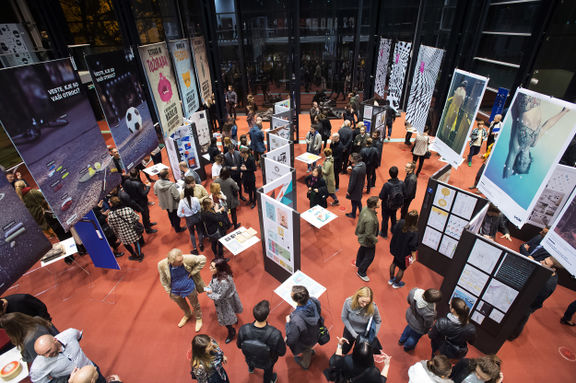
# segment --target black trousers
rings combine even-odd
[[[409,209],[409,207],[413,199],[413,198],[409,199],[405,199],[404,202],[404,203],[401,209],[401,219],[405,219],[406,216]]]
[[[423,165],[425,159],[424,156],[413,155],[413,161],[411,162],[416,163],[417,159],[419,163],[418,166],[416,173],[417,177],[419,175],[422,169]]]
[[[233,225],[236,226],[237,224],[237,208],[231,208],[230,210],[231,220]]]
[[[397,210],[390,210],[383,207],[382,206],[381,212],[382,210],[382,221],[381,232],[385,234],[387,237],[388,227],[388,221],[390,218],[391,224],[390,231],[394,227],[397,222],[396,211]]]
[[[359,215],[362,209],[362,205],[361,200],[351,200],[352,210],[351,214],[355,217],[356,217],[356,211],[358,208],[358,213]]]
[[[360,246],[357,253],[356,264],[358,268],[358,274],[362,276],[366,276],[367,269],[373,261],[375,257],[375,247],[370,247]]]
[[[143,224],[146,230],[150,230],[151,229],[150,220],[150,213],[149,208],[147,200],[145,203],[144,201],[142,205],[143,207],[143,211],[141,212]]]
[[[235,120],[236,118],[236,111],[235,104],[233,103],[228,103],[226,104],[228,116],[232,116],[232,114]]]
[[[343,161],[341,160],[335,160],[334,163],[334,169],[335,185],[336,189],[339,189],[339,177],[341,170],[342,172]]]
[[[231,177],[237,184],[239,188],[238,194],[239,192],[239,197],[242,196],[242,190],[243,186],[240,172],[239,174],[235,175],[231,175]]]
[[[181,229],[180,222],[181,220],[179,216],[178,218],[177,211],[178,210],[172,210],[174,211],[167,210],[170,222],[172,226],[175,230],[179,230]]]
[[[376,167],[374,166],[367,166],[367,170],[366,174],[367,180],[367,189],[368,193],[371,187],[375,187],[376,177]]]

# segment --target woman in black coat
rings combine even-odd
[[[328,118],[327,118],[325,114],[321,113],[318,117],[318,120],[320,125],[320,129],[319,131],[321,135],[324,147],[326,147],[328,139],[329,139],[331,135],[331,131],[332,127],[330,122]]]
[[[403,287],[405,283],[401,281],[403,277],[404,272],[409,265],[406,261],[406,257],[411,256],[415,257],[418,244],[418,211],[412,210],[407,214],[406,219],[401,219],[392,229],[392,238],[390,244],[390,251],[393,256],[393,261],[390,266],[390,279],[388,283],[395,288]],[[396,274],[396,268],[399,268]]]
[[[227,230],[230,225],[226,211],[222,206],[215,207],[211,198],[205,198],[202,202],[202,220],[205,226],[206,231],[206,235],[210,238],[212,250],[216,258],[223,258],[223,246],[218,240],[225,235]]]
[[[467,353],[468,349],[467,344],[474,341],[476,333],[476,329],[474,325],[469,322],[469,309],[464,300],[457,298],[453,298],[450,303],[450,312],[444,317],[438,319],[433,326],[429,334],[431,340],[432,352],[434,355],[437,351],[451,359],[462,359]]]
[[[241,155],[243,160],[240,168],[242,176],[242,182],[245,192],[248,193],[249,199],[248,203],[254,208],[256,203],[256,179],[255,175],[256,167],[256,163],[254,158],[251,154],[249,148],[241,148]]]
[[[322,172],[320,167],[315,167],[312,171],[312,173],[306,177],[305,182],[308,188],[307,197],[310,201],[310,208],[317,205],[327,208],[327,202],[328,192],[325,180],[322,177]]]

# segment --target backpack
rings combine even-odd
[[[272,355],[270,347],[265,343],[270,337],[274,331],[274,327],[268,327],[265,334],[265,338],[264,342],[258,339],[254,339],[244,340],[242,343],[241,349],[247,360],[254,364],[256,368],[267,368],[271,361]]]
[[[386,205],[389,210],[395,210],[403,206],[404,202],[403,185],[400,181],[395,183],[391,183],[392,188],[387,198]]]

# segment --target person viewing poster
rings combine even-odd
[[[79,220],[99,202],[110,190],[121,182],[121,176],[110,156],[85,90],[69,58],[30,65],[0,69],[0,81],[4,88],[0,95],[0,120],[45,198],[65,230]]]
[[[512,223],[519,227],[525,224],[553,173],[556,165],[576,132],[576,105],[528,90],[519,88],[516,92],[504,121],[500,134],[494,146],[478,185],[478,189],[505,214]]]
[[[419,51],[415,70],[413,78],[406,111],[406,119],[411,125],[415,129],[420,132],[424,131],[427,119],[431,101],[434,91],[435,85],[443,58],[444,50],[421,45]]]
[[[212,88],[210,71],[206,53],[205,42],[203,36],[190,38],[194,61],[194,65],[200,89],[200,93],[202,98],[203,103],[205,103],[207,98],[212,98]]]
[[[2,294],[46,253],[50,250],[51,245],[34,219],[24,204],[19,198],[11,184],[2,176],[0,180],[0,208],[3,213],[0,217],[0,294]]]
[[[199,98],[194,73],[189,46],[189,43],[187,39],[180,39],[182,40],[171,41],[168,44],[173,61],[177,78],[178,78],[179,91],[182,101],[183,113],[186,118],[190,118],[193,113],[199,109]]]
[[[392,63],[388,88],[388,95],[387,99],[390,101],[390,105],[396,110],[400,109],[400,104],[409,60],[412,44],[411,42],[398,41],[395,45],[392,59]]]
[[[378,57],[375,80],[375,93],[381,97],[384,97],[386,93],[386,80],[388,73],[388,67],[390,55],[391,43],[392,43],[390,39],[380,38],[380,42],[378,52]]]
[[[127,54],[122,51],[86,56],[85,58],[103,111],[113,138],[125,168],[125,173],[137,165],[158,146],[158,139],[147,103],[138,79],[136,63],[133,55]]]
[[[149,88],[155,103],[157,113],[164,137],[170,136],[183,122],[182,108],[167,48],[165,42],[160,43],[145,45],[138,48],[148,82]]]
[[[462,157],[466,148],[466,142],[473,125],[489,79],[475,74],[456,69],[453,75],[447,98],[437,131],[434,145],[438,153],[451,165],[456,168],[463,162]]]

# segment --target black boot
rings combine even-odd
[[[236,334],[236,330],[231,326],[226,326],[228,330],[228,335],[225,341],[226,344],[230,343],[235,338]]]

